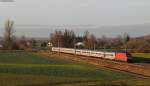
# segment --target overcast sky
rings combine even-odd
[[[49,35],[50,30],[48,26],[46,28],[46,25],[94,25],[99,27],[102,26],[114,26],[129,25],[146,24],[150,24],[150,0],[14,0],[14,2],[0,2],[0,34],[2,34],[2,29],[4,25],[4,22],[8,19],[15,21],[15,27],[19,29],[20,32],[15,32],[18,34],[23,35],[38,36],[42,35],[43,37]],[[38,29],[38,32],[34,32],[34,35],[30,30],[31,26],[30,28],[28,25],[36,27],[35,25],[43,25],[45,26],[40,29]],[[143,28],[143,32],[146,31],[144,32],[150,31],[150,30],[144,29]],[[45,30],[40,34],[39,32],[45,28]],[[26,27],[27,29],[27,25],[29,30],[25,30]],[[31,30],[32,32],[36,29],[35,27],[34,30]],[[119,30],[122,31],[123,33],[123,30]],[[143,33],[140,34],[143,35]]]

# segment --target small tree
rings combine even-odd
[[[124,45],[126,53],[127,51],[127,44],[130,40],[130,36],[126,33],[124,33],[123,37],[124,35],[123,39],[124,37],[123,41],[124,39]]]
[[[124,33],[123,37],[124,35],[123,39],[124,37],[124,41],[125,45],[130,39],[130,36],[126,33]]]
[[[47,47],[47,42],[42,42],[41,45],[41,47]]]

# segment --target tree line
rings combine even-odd
[[[146,38],[139,39],[135,38],[132,38],[128,35],[130,34],[125,33],[122,35],[118,35],[118,36],[114,38],[110,38],[104,35],[101,37],[99,37],[99,38],[87,31],[85,31],[83,36],[76,36],[76,35],[73,30],[68,30],[66,29],[65,31],[57,30],[55,32],[51,33],[50,40],[50,42],[54,45],[52,46],[58,47],[73,48],[77,47],[78,48],[94,50],[104,50],[117,51],[134,52],[150,52],[150,36]],[[77,43],[80,42],[81,42],[85,45],[77,46],[76,47],[76,43]]]

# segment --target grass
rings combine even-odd
[[[40,56],[36,56],[32,54],[24,52],[18,52],[20,53],[17,52],[15,53],[0,53],[0,63],[8,63],[23,64],[72,64],[72,62],[64,60],[63,61],[59,59],[51,58],[53,59],[48,59],[44,58],[44,59]]]
[[[10,74],[6,73],[8,74],[3,73],[5,74],[0,74],[1,77],[0,82],[1,82],[0,85],[3,86],[129,86],[131,84],[134,86],[144,86],[143,83],[145,83],[145,86],[149,86],[148,81],[149,80],[145,80],[139,81],[141,80],[135,80],[131,79],[125,80],[125,79],[120,82],[120,80],[109,81],[107,80],[96,80],[78,77],[74,78],[68,77],[63,77],[49,76],[45,76],[41,75],[37,76],[33,75],[19,74]],[[9,84],[8,82],[9,80]]]
[[[102,69],[98,69],[92,66],[86,65],[88,64],[80,63],[76,62],[62,59],[55,57],[48,58],[44,58],[41,56],[37,56],[29,53],[23,52],[19,52],[21,53],[0,53],[0,86],[63,86],[61,85],[70,86],[86,86],[90,85],[95,86],[126,86],[136,84],[140,86],[147,85],[147,84],[150,85],[149,80],[148,81],[144,79],[138,79],[131,74],[126,73],[122,72],[118,72],[110,70]]]
[[[150,64],[150,53],[133,53],[132,55],[133,57],[133,61],[137,63],[146,63]]]
[[[150,58],[150,53],[133,53],[132,55],[137,57]]]
[[[46,66],[42,65],[43,66],[39,65],[33,65],[29,66],[30,64],[26,66],[27,65],[19,65],[19,66],[15,64],[11,65],[12,64],[7,65],[9,64],[5,65],[0,65],[0,72],[2,73],[6,73],[23,74],[40,75],[56,76],[67,77],[81,77],[97,79],[98,80],[102,78],[104,79],[108,79],[108,76],[110,80],[113,79],[126,78],[130,78],[130,75],[117,72],[115,74],[113,71],[103,70],[98,70],[93,68],[77,65],[44,65]]]

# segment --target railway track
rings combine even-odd
[[[96,58],[90,57],[80,56],[71,54],[67,54],[63,53],[63,55],[61,52],[61,56],[64,56],[69,59],[77,61],[81,61],[92,64],[94,65],[103,67],[116,70],[127,72],[137,75],[143,78],[149,78],[150,80],[150,66],[148,65],[143,65],[128,63],[122,62],[118,62],[109,60]],[[59,53],[58,55],[60,55]]]

